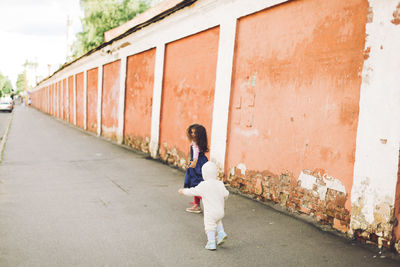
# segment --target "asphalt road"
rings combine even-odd
[[[9,122],[9,120],[12,114],[7,111],[0,111],[0,137],[4,137],[3,136],[8,126]]]
[[[191,214],[184,212],[190,199],[176,193],[183,182],[184,174],[180,171],[93,136],[30,108],[16,107],[6,146],[3,161],[0,165],[0,266],[245,266],[399,266],[399,262],[388,258],[382,258],[373,251],[360,245],[322,231],[309,224],[238,195],[231,194],[226,204],[225,229],[229,236],[227,242],[215,251],[204,250],[206,239],[203,228],[202,214]]]

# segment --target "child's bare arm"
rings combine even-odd
[[[197,159],[195,159],[189,163],[188,168],[195,168],[197,164]]]

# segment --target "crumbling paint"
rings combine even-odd
[[[162,146],[161,145],[159,151],[160,159],[170,165],[172,165],[178,167],[182,169],[186,169],[189,161],[190,161],[190,154],[186,153],[185,153],[174,147],[169,149],[169,145],[165,141]]]
[[[369,57],[369,55],[371,51],[371,47],[367,47],[367,49],[365,49],[364,54],[364,60],[367,60]]]
[[[261,172],[246,170],[245,174],[242,172],[244,163],[239,165],[230,170],[229,174],[225,178],[225,182],[229,183],[232,187],[237,188],[244,193],[252,195],[260,201],[273,201],[293,212],[299,212],[304,213],[313,217],[322,224],[330,225],[334,228],[344,233],[349,230],[350,220],[350,214],[345,205],[348,195],[344,190],[345,188],[339,180],[329,176],[324,173],[321,177],[321,171],[318,169],[314,171],[307,170],[303,170],[300,174],[297,180],[293,174],[288,172],[278,175],[268,171]]]
[[[68,121],[68,97],[67,90],[68,92],[67,84],[67,80],[65,79],[63,79],[63,87],[62,85],[63,91],[63,114],[62,116],[63,120]]]
[[[334,180],[325,179],[321,172],[321,182],[333,188],[321,187],[315,193],[320,201],[326,194],[343,195],[345,200],[342,214],[350,212],[350,194],[353,181],[354,157],[356,146],[359,101],[361,78],[359,74],[364,62],[363,53],[365,45],[365,27],[368,9],[368,2],[363,0],[347,1],[335,0],[333,1],[318,1],[318,9],[313,1],[292,1],[240,18],[237,23],[237,34],[233,68],[225,167],[225,173],[242,163],[246,165],[246,178],[249,170],[257,171],[268,170],[278,177],[286,172],[297,174],[289,176],[295,179],[305,169],[324,169]],[[279,195],[273,195],[272,199],[279,199]],[[349,220],[341,220],[348,226]],[[280,25],[278,29],[270,25]],[[284,200],[286,192],[280,197]],[[306,14],[301,10],[309,10]]]
[[[95,69],[88,70],[87,73],[87,127],[88,131],[95,133],[97,132],[97,116],[98,94],[98,68],[93,68]]]
[[[74,78],[75,77],[72,76],[68,77],[68,101],[69,105],[68,109],[69,113],[69,121],[72,125],[74,122],[74,115],[75,117],[74,108],[74,90],[73,88]]]
[[[185,151],[178,157],[186,159],[189,152],[190,143],[187,138],[186,131],[187,127],[194,123],[202,124],[206,129],[208,137],[208,144],[210,144],[212,118],[217,57],[218,53],[219,27],[216,27],[173,42],[166,45],[165,50],[165,57],[161,109],[160,130],[159,143],[160,141],[161,160],[170,154],[169,161],[180,161],[175,155],[174,150],[179,151]],[[169,143],[167,147],[163,145],[165,142]]]
[[[353,188],[351,223],[350,225],[351,231],[355,236],[357,238],[364,241],[369,240],[375,240],[374,236],[380,237],[383,245],[389,248],[392,238],[393,220],[393,200],[388,197],[382,198],[380,194],[374,189],[370,187],[370,179],[367,177],[361,184],[360,188]],[[376,239],[375,243],[377,243]]]
[[[84,103],[85,99],[84,94],[84,76],[83,72],[76,74],[76,125],[81,128],[85,127],[84,126]]]
[[[391,20],[391,24],[392,23],[396,25],[400,25],[400,3],[399,3],[396,8],[396,9],[393,13],[393,19]]]
[[[130,56],[127,59],[126,91],[125,94],[124,133],[124,143],[138,150],[149,153],[149,143],[151,131],[151,125],[152,107],[155,57],[155,48],[141,53]]]
[[[149,148],[150,138],[148,137],[143,138],[140,136],[135,136],[127,135],[129,136],[125,136],[123,142],[124,144],[129,146],[136,150],[141,151],[146,153],[150,153]]]
[[[62,87],[62,81],[59,81],[57,87],[57,104],[58,108],[57,117],[61,119],[63,118],[62,111],[63,111],[62,104],[63,106],[62,100],[63,102],[62,92],[63,94]]]
[[[399,119],[392,114],[399,114],[399,107],[398,74],[392,70],[397,68],[399,60],[398,51],[400,37],[397,25],[400,5],[398,0],[381,1],[377,0],[369,0],[370,12],[374,15],[374,20],[368,20],[366,27],[365,49],[369,55],[364,62],[361,73],[362,81],[359,114],[359,123],[357,133],[357,147],[355,155],[353,186],[351,192],[351,216],[350,233],[363,242],[376,244],[378,246],[392,247],[396,241],[396,195],[394,189],[398,174],[398,154],[399,128],[393,125],[399,125]],[[381,89],[386,88],[383,95]]]
[[[116,140],[117,136],[118,122],[118,104],[120,87],[120,67],[121,59],[110,63],[103,66],[103,91],[102,95],[101,130],[102,135],[107,138],[114,140]]]

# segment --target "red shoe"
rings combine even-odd
[[[202,211],[200,206],[196,204],[191,207],[186,209],[187,212],[196,213],[201,213]]]

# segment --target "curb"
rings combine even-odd
[[[0,145],[0,164],[3,160],[3,153],[5,146],[6,141],[8,136],[8,134],[14,114],[14,111],[13,111],[10,116],[10,118],[8,124],[8,125],[4,134],[1,138]]]

